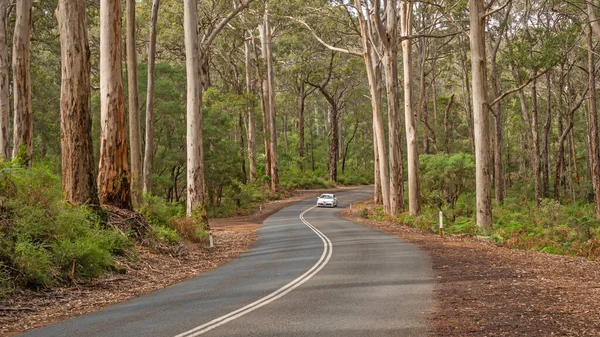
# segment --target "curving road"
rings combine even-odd
[[[239,258],[217,269],[179,284],[97,312],[26,333],[22,336],[165,336],[169,337],[216,336],[426,336],[428,331],[427,315],[435,305],[432,295],[434,280],[429,257],[417,248],[399,239],[337,217],[338,209],[313,208],[317,198],[311,198],[297,203],[280,211],[268,218],[259,230],[258,240],[250,250]],[[373,193],[371,188],[338,193],[339,207],[346,207],[351,203],[368,198]]]

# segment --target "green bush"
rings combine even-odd
[[[22,283],[28,286],[39,288],[49,286],[51,283],[53,276],[52,266],[50,253],[39,244],[35,244],[27,240],[19,241],[15,245],[15,249],[13,259],[14,264],[22,279]]]
[[[30,169],[20,169],[16,163],[0,163],[0,180],[4,186],[10,186],[10,193],[0,189],[0,288],[4,289],[5,279],[17,285],[38,288],[46,287],[69,279],[75,262],[74,278],[96,277],[113,268],[113,255],[124,254],[132,245],[129,239],[113,229],[105,227],[98,212],[86,206],[73,206],[63,201],[61,196],[62,190],[60,179],[50,166],[43,164],[36,164]]]
[[[468,190],[472,190],[474,185],[475,167],[474,159],[472,155],[463,153],[455,154],[420,155],[421,189],[423,200],[426,204],[441,210],[447,206],[453,210],[462,194]]]
[[[101,246],[94,236],[85,236],[74,239],[64,237],[57,239],[52,245],[53,259],[55,264],[59,270],[62,279],[66,280],[74,267],[74,278],[83,278],[96,277],[111,269],[113,261],[110,251]]]
[[[169,203],[163,198],[145,193],[142,200],[139,211],[146,219],[150,224],[158,226],[168,227],[172,228],[170,221],[171,218],[185,214],[184,212],[183,205],[178,203]]]
[[[153,232],[153,236],[162,242],[172,245],[180,243],[182,240],[178,233],[175,229],[164,226],[158,225],[152,225],[151,227]]]

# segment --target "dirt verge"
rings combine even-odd
[[[456,236],[442,238],[431,233],[385,221],[374,221],[363,218],[359,209],[363,207],[374,207],[371,201],[341,212],[343,217],[409,241],[429,253],[438,282],[435,291],[438,306],[430,319],[432,326],[430,336],[600,336],[600,264],[583,258],[560,256],[536,252],[506,249],[475,238]]]

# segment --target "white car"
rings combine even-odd
[[[317,202],[317,206],[320,207],[337,207],[337,199],[335,195],[336,194],[323,194],[318,198]]]

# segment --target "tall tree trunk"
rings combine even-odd
[[[409,201],[409,211],[412,216],[420,214],[421,202],[419,180],[419,169],[418,146],[416,123],[413,113],[412,106],[412,80],[411,47],[412,39],[406,39],[402,41],[404,72],[404,82],[405,120],[408,161],[407,159],[408,175]],[[410,1],[404,0],[401,3],[401,29],[403,37],[412,35],[412,5]],[[388,6],[392,5],[391,1]]]
[[[299,165],[301,170],[304,170],[304,158],[305,154],[304,149],[305,139],[304,135],[305,131],[305,117],[304,119],[305,111],[305,102],[306,98],[305,91],[305,83],[303,80],[300,86],[299,118],[298,124],[299,140],[299,148],[298,146],[300,162]]]
[[[448,103],[444,111],[444,150],[446,154],[449,154],[449,136],[450,132],[449,127],[449,115],[450,109],[454,101],[455,94],[452,94]]]
[[[588,127],[590,139],[590,148],[591,177],[594,193],[595,215],[596,219],[600,218],[600,160],[597,118],[596,92],[595,71],[595,64],[592,37],[591,25],[588,26],[589,31],[587,35],[588,67],[589,94],[588,103]]]
[[[552,120],[551,118],[552,110],[551,100],[552,96],[551,89],[552,88],[551,81],[551,76],[550,72],[547,72],[546,75],[547,90],[546,101],[546,119],[544,123],[543,129],[542,150],[542,170],[543,174],[542,189],[542,195],[545,199],[549,197],[550,190],[549,183],[550,179],[549,158],[549,152],[550,148],[549,143],[549,137]]]
[[[503,150],[503,140],[502,127],[503,121],[501,101],[491,108],[494,116],[494,177],[495,199],[498,204],[502,204],[504,199],[504,179]],[[491,81],[493,100],[501,95],[501,90],[499,86],[499,77],[497,65],[497,53],[500,45],[501,39],[499,36],[492,50],[491,61]]]
[[[126,209],[132,209],[130,185],[130,174],[128,165],[127,128],[121,72],[121,2],[117,0],[100,0],[100,85],[101,123],[100,156],[98,178],[99,199],[102,204],[107,204]]]
[[[263,130],[264,138],[265,160],[265,174],[272,179],[271,164],[271,148],[270,144],[271,140],[271,126],[270,119],[271,121],[270,113],[269,90],[268,77],[264,74],[267,70],[257,68],[257,73],[261,81],[261,107],[263,114]],[[261,45],[261,56],[266,62],[267,54],[267,41],[265,25],[259,25],[259,29]]]
[[[274,86],[274,75],[272,49],[271,47],[272,43],[272,38],[270,24],[270,13],[267,0],[265,3],[264,26],[266,41],[266,50],[268,93],[270,128],[270,144],[271,166],[271,191],[276,192],[279,188],[278,159],[277,141],[276,122],[275,97]]]
[[[403,211],[404,205],[402,162],[402,147],[400,146],[399,105],[398,80],[398,47],[397,24],[397,0],[387,0],[386,9],[386,20],[385,27],[379,18],[379,14],[375,14],[375,26],[378,30],[379,36],[383,46],[383,57],[382,61],[384,68],[388,107],[388,135],[390,166],[390,188],[389,192],[390,204],[389,214],[394,216]],[[409,138],[413,135],[407,135],[407,141],[411,147]],[[415,186],[413,185],[408,187],[414,191]],[[409,186],[412,181],[409,172]],[[375,7],[379,8],[378,0]]]
[[[13,150],[12,157],[15,158],[24,150],[24,165],[31,166],[33,150],[32,145],[33,136],[31,88],[30,75],[30,50],[31,22],[32,0],[20,0],[16,2],[16,13],[15,26],[13,38],[13,53],[12,57],[13,83],[14,120],[13,127]]]
[[[467,132],[472,151],[475,153],[474,128],[473,122],[474,108],[472,105],[472,101],[470,98],[473,96],[471,92],[471,87],[472,85],[469,80],[468,65],[466,51],[460,53],[463,72],[463,76],[464,98],[465,111],[467,124]],[[471,64],[472,68],[474,66]]]
[[[489,148],[490,149],[489,129],[487,85],[485,39],[485,8],[483,0],[469,0],[470,34],[470,48],[471,52],[474,128],[475,151],[476,165],[476,211],[477,225],[483,227],[490,227],[492,224],[492,215]]]
[[[376,144],[377,142],[375,130],[375,126],[373,124],[373,141],[374,163],[374,204],[382,204],[383,202],[382,188],[380,171],[380,167],[378,149]]]
[[[538,123],[537,95],[537,81],[533,79],[532,90],[532,103],[530,125],[531,135],[532,139],[531,156],[531,161],[532,171],[534,179],[535,197],[536,206],[540,208],[541,202],[540,170],[539,155],[539,146]]]
[[[155,69],[156,47],[157,23],[160,0],[153,0],[152,12],[150,28],[150,40],[148,54],[148,65],[147,88],[145,130],[145,147],[144,156],[143,179],[143,193],[150,193],[151,191],[153,155],[154,133],[153,117],[154,113],[154,77]]]
[[[240,147],[240,157],[242,158],[241,163],[240,172],[242,176],[242,183],[246,184],[248,180],[248,178],[245,161],[244,159],[245,155],[245,152],[246,148],[244,138],[244,121],[243,112],[240,112],[238,116],[239,135]]]
[[[247,141],[248,145],[247,149],[247,153],[249,165],[249,178],[250,182],[255,182],[257,177],[256,158],[256,128],[254,116],[254,104],[250,103],[247,109],[246,115],[247,137]],[[254,38],[251,36],[245,40],[245,52],[246,74],[246,92],[248,96],[252,95],[254,91],[252,83],[252,68],[251,47],[254,45],[248,40]]]
[[[573,169],[575,176],[575,183],[578,184],[580,183],[580,177],[579,173],[577,157],[576,148],[576,144],[574,136],[574,132],[575,131],[571,130],[570,135],[570,140],[573,163]]]
[[[9,132],[10,116],[9,85],[9,67],[10,67],[7,42],[7,28],[9,0],[0,0],[0,161],[10,159],[10,136]]]
[[[198,30],[197,9],[195,0],[184,0],[184,28],[186,55],[187,101],[187,111],[186,115],[187,133],[187,202],[186,213],[188,217],[197,217],[206,223],[205,192],[202,129],[203,118],[201,109],[202,105],[202,91],[201,66],[203,63],[203,52],[199,45]]]
[[[141,197],[142,173],[141,129],[140,124],[139,99],[137,68],[137,64],[135,14],[135,8],[136,0],[126,0],[126,9],[127,25],[126,32],[127,36],[126,40],[127,66],[128,90],[129,135],[130,154],[131,158],[131,185],[133,202],[138,204]]]
[[[337,182],[337,164],[339,156],[338,128],[338,112],[337,105],[331,106],[330,121],[331,128],[329,144],[329,179],[333,182]]]
[[[59,26],[61,49],[61,149],[62,161],[62,184],[63,196],[66,201],[74,205],[89,204],[98,204],[92,137],[91,94],[90,75],[90,52],[87,33],[85,0],[59,0],[56,15]]]

